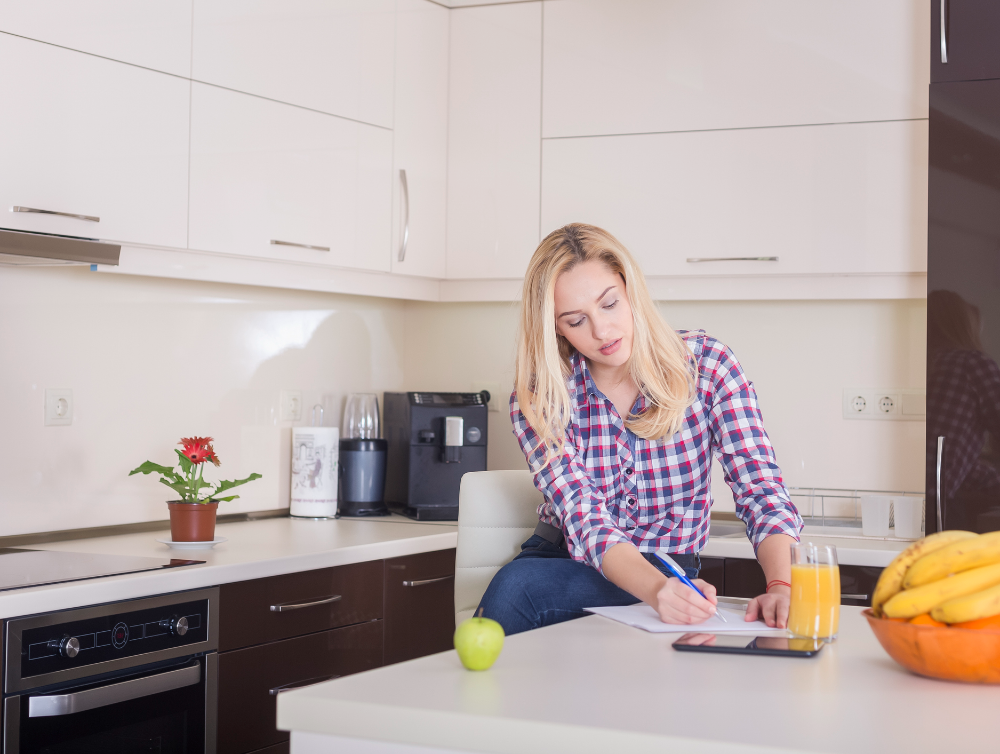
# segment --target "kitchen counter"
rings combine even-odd
[[[814,532],[807,526],[801,535],[801,540],[823,545],[833,545],[837,548],[838,562],[842,565],[885,567],[903,550],[913,542],[901,540],[841,536],[825,531],[821,533]],[[719,536],[710,536],[708,543],[700,554],[704,556],[748,559],[755,559],[755,553],[740,524],[740,531]]]
[[[650,634],[596,615],[509,637],[495,667],[485,672],[466,672],[452,651],[281,694],[278,703],[278,726],[292,732],[292,754],[337,751],[394,753],[448,751],[512,753],[566,751],[588,753],[668,751],[713,754],[724,752],[823,752],[853,754],[868,752],[943,752],[958,747],[965,753],[997,751],[995,713],[1000,701],[1000,688],[935,681],[910,674],[884,654],[858,608],[842,607],[840,638],[814,658],[783,658],[679,653],[669,647],[678,634]]]
[[[217,525],[216,535],[229,540],[210,549],[172,549],[158,542],[156,538],[169,538],[169,530],[30,545],[30,549],[202,560],[205,564],[0,592],[0,618],[5,618],[116,601],[290,573],[453,548],[457,539],[457,525],[450,522],[416,522],[398,515],[381,518],[314,521],[283,517]]]

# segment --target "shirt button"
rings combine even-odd
[[[627,467],[625,470],[626,475],[630,476],[634,473],[634,469],[631,467]]]
[[[628,497],[628,505],[632,506],[636,505],[636,500],[634,497],[630,497],[629,499]]]

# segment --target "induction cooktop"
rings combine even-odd
[[[118,575],[200,564],[206,561],[182,559],[166,559],[149,557],[110,555],[15,548],[0,548],[0,591],[10,590]]]

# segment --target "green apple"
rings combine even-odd
[[[485,670],[491,667],[501,652],[505,636],[502,626],[494,620],[482,617],[472,617],[462,622],[457,628],[454,635],[454,644],[462,664],[469,670]]]

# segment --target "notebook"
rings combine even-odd
[[[654,609],[645,603],[639,603],[634,605],[605,607],[583,608],[587,611],[652,633],[680,633],[699,632],[710,633],[733,632],[747,633],[772,632],[780,629],[769,628],[762,620],[746,621],[744,611],[719,607],[719,612],[725,615],[727,623],[714,616],[703,622],[695,624],[671,624],[663,623]]]

